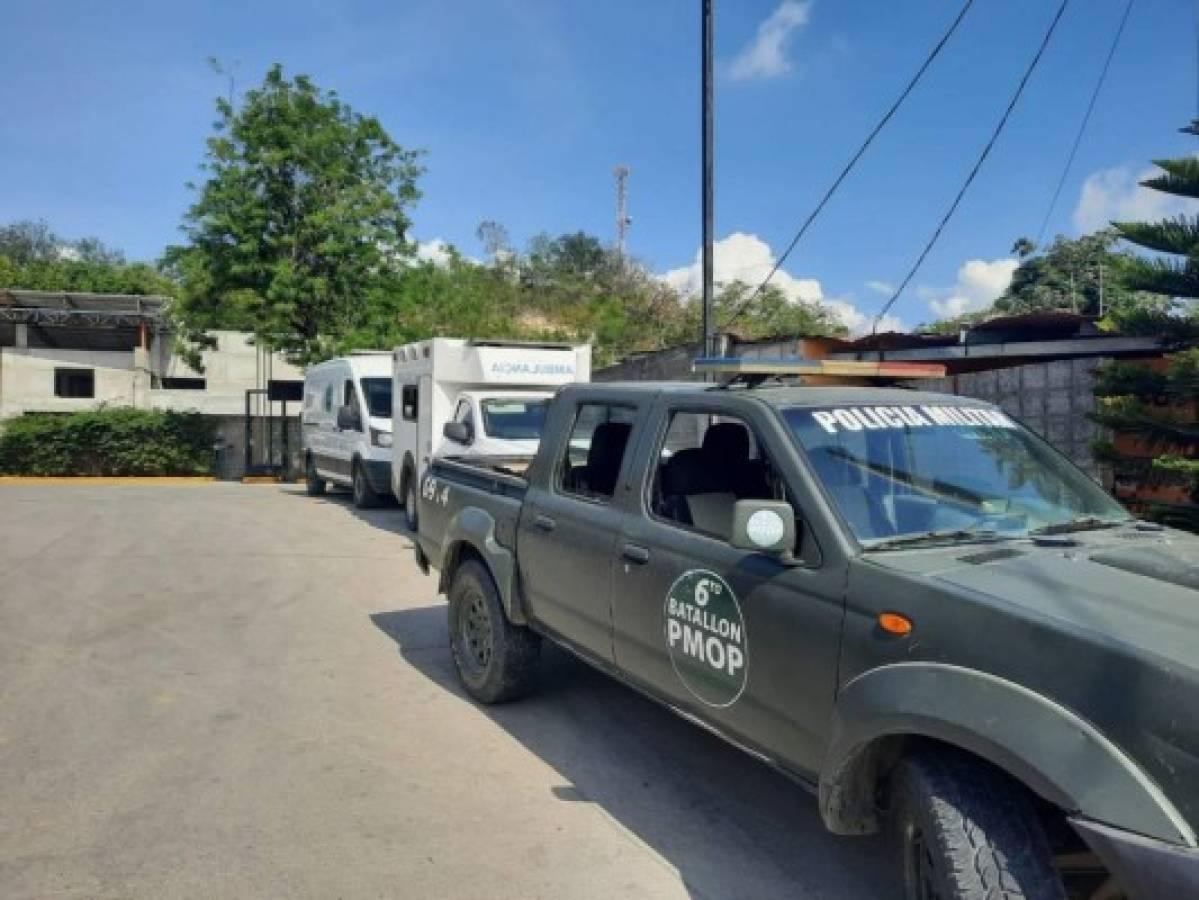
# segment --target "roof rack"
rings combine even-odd
[[[805,383],[824,384],[852,384],[862,382],[889,383],[910,379],[941,378],[946,376],[946,366],[939,364],[834,360],[816,360],[793,357],[708,357],[695,359],[692,369],[695,373],[730,376],[725,386],[739,385],[756,386],[768,380],[802,379]]]

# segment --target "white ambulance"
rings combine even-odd
[[[392,358],[388,351],[365,351],[345,357],[336,358],[310,367],[305,374],[303,407],[301,417],[303,457],[308,494],[323,494],[328,483],[351,488],[355,505],[359,507],[375,506],[390,498],[392,449]]]
[[[417,490],[421,475],[432,456],[457,455],[475,458],[532,457],[539,442],[547,401],[560,385],[590,380],[591,346],[434,338],[396,348],[393,353],[394,438],[391,489],[402,502],[409,527],[416,528]]]

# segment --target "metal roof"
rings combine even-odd
[[[165,306],[171,299],[167,297],[154,295],[107,294],[78,292],[58,292],[0,289],[0,322],[93,328],[134,327],[143,324],[159,329],[165,326]]]

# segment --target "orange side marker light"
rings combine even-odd
[[[878,620],[879,626],[885,631],[891,634],[899,636],[905,636],[911,633],[913,626],[911,620],[901,614],[890,612],[879,613]]]

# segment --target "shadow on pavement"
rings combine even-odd
[[[888,846],[880,838],[839,838],[825,832],[813,797],[787,778],[547,642],[543,648],[541,690],[531,698],[507,705],[478,709],[561,775],[566,783],[552,788],[553,796],[563,802],[591,802],[674,866],[693,897],[715,900],[722,898],[849,898],[865,900],[896,895]],[[448,648],[444,604],[373,614],[372,622],[397,644],[402,658],[440,687],[464,699]]]
[[[360,509],[355,506],[349,490],[330,486],[324,494],[315,497],[309,496],[302,488],[289,492],[308,503],[320,503],[341,508],[347,513],[371,526],[411,540],[412,534],[407,528],[402,509],[393,498],[374,508]]]

